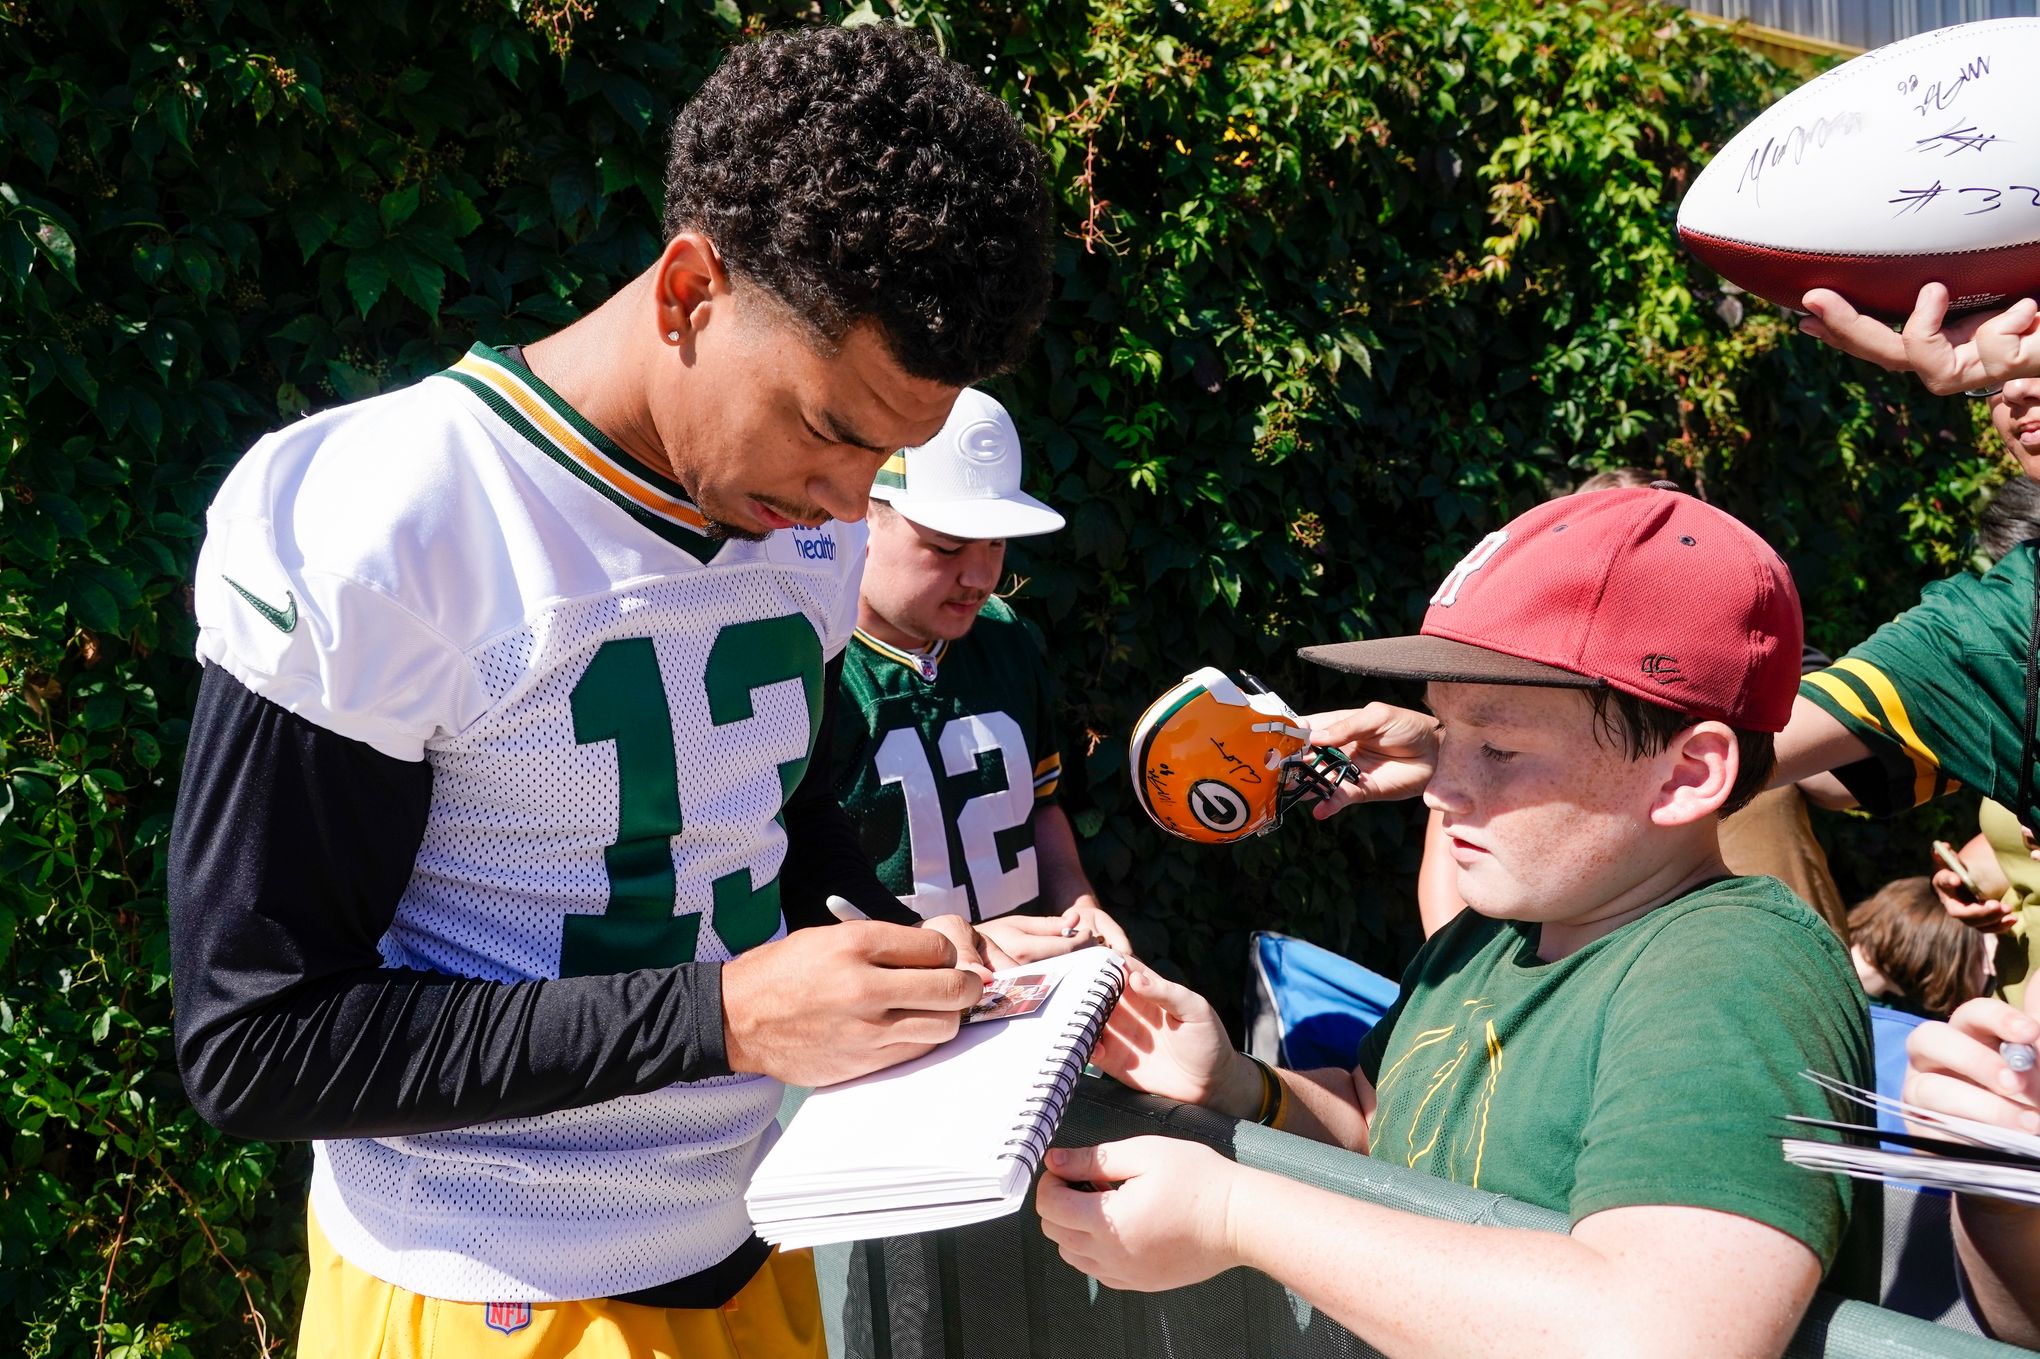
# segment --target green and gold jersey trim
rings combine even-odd
[[[906,464],[905,449],[893,453],[880,468],[874,482],[875,487],[896,490],[906,490]]]
[[[1920,736],[1896,686],[1880,669],[1859,657],[1844,657],[1828,669],[1804,676],[1802,686],[1816,690],[1861,725],[1883,736],[1901,749],[1914,768],[1913,805],[1919,805],[1959,787],[1959,783],[1942,775],[1940,759]]]
[[[930,683],[937,677],[941,661],[948,651],[951,643],[945,639],[938,639],[924,651],[915,651],[893,646],[859,628],[853,634],[855,639],[874,652],[906,667]]]
[[[1061,770],[1060,753],[1051,753],[1037,762],[1034,769],[1033,792],[1037,801],[1053,797],[1058,789]]]
[[[493,411],[565,469],[655,533],[699,561],[706,562],[720,550],[723,541],[709,534],[709,522],[678,484],[633,459],[542,382],[489,347],[478,343],[444,374],[475,392]]]

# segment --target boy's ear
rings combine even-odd
[[[1649,813],[1653,824],[1666,827],[1686,826],[1719,812],[1732,791],[1740,771],[1738,743],[1733,729],[1719,721],[1703,721],[1675,736],[1659,758],[1666,773]]]

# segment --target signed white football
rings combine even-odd
[[[2006,18],[1948,27],[1891,44],[1853,59],[1782,98],[1729,141],[1696,179],[1679,208],[1678,231],[1685,246],[1724,277],[1759,296],[1794,308],[1809,288],[1831,288],[1865,310],[1895,317],[1908,313],[1922,284],[1938,280],[1949,287],[1953,310],[1974,309],[2040,291],[2040,18]]]

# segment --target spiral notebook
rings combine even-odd
[[[758,1167],[745,1197],[758,1234],[770,1244],[798,1247],[927,1231],[995,1218],[1019,1207],[1124,980],[1124,961],[1117,953],[1094,947],[994,975],[1012,1001],[963,1027],[950,1043],[898,1066],[813,1092]],[[1033,999],[1038,1007],[1014,1014]]]
[[[1857,1136],[1861,1144],[1783,1138],[1785,1160],[1809,1169],[1874,1180],[1891,1181],[2040,1205],[2040,1137],[1927,1109],[1817,1073],[1805,1072],[1807,1079],[1866,1108],[1891,1111],[1932,1133],[1893,1132],[1795,1115],[1786,1118],[1793,1123],[1836,1130]]]

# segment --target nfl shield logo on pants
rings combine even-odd
[[[532,1308],[529,1302],[492,1302],[485,1304],[485,1322],[491,1328],[506,1334],[512,1334],[529,1326],[532,1321]]]

